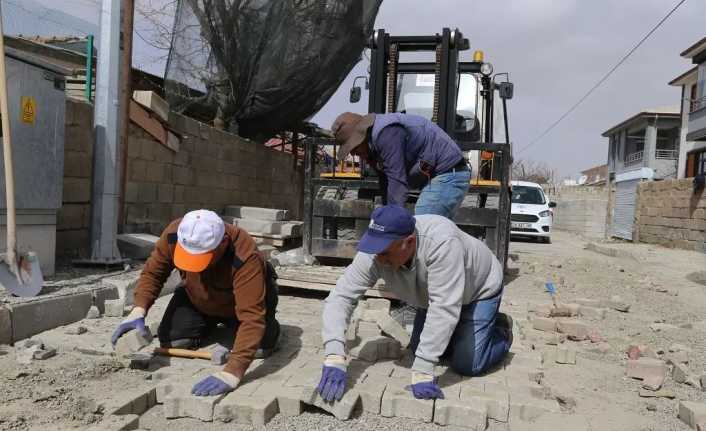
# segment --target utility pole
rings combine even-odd
[[[120,161],[120,187],[118,215],[118,228],[121,232],[126,220],[125,214],[126,204],[126,191],[130,120],[129,115],[130,106],[132,98],[132,57],[134,14],[134,0],[123,0],[122,43],[121,75],[122,83],[120,98]]]
[[[95,137],[93,157],[92,206],[90,239],[91,243],[91,258],[86,262],[77,262],[98,265],[107,265],[120,264],[122,260],[117,246],[118,204],[120,187],[119,132],[119,107],[118,88],[120,67],[120,0],[102,0],[100,20],[100,44],[98,53],[94,115],[94,129]]]

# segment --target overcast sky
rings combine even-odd
[[[562,175],[572,175],[579,171],[606,162],[607,144],[601,133],[644,108],[680,104],[681,91],[666,84],[692,66],[678,54],[706,35],[706,0],[689,0],[602,86],[580,107],[551,133],[529,150],[522,152],[522,148],[535,138],[576,101],[676,4],[675,0],[384,0],[375,27],[384,28],[393,35],[433,34],[445,27],[458,27],[471,42],[468,61],[474,49],[482,49],[497,72],[509,72],[515,87],[515,96],[510,105],[510,132],[517,157],[545,161]],[[346,110],[363,112],[367,110],[365,99],[354,105],[348,104],[348,93],[353,76],[365,74],[368,65],[362,62],[354,70],[325,108],[313,119],[327,129],[337,114]],[[88,20],[97,20],[97,0],[38,0],[41,4],[56,8],[60,3],[64,11]],[[161,75],[163,65],[155,59],[159,54],[135,37],[135,64]]]

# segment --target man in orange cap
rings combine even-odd
[[[135,291],[134,308],[113,334],[112,344],[127,331],[136,330],[146,334],[145,316],[159,295],[164,283],[175,268],[181,272],[182,284],[176,290],[165,311],[158,330],[158,337],[162,347],[170,347],[195,349],[217,324],[224,323],[235,328],[235,338],[232,351],[223,370],[208,377],[197,383],[191,391],[196,395],[213,395],[231,391],[236,388],[254,358],[268,356],[274,348],[279,337],[280,327],[275,317],[277,298],[276,286],[269,276],[266,263],[258,251],[254,241],[247,232],[232,225],[226,225],[216,213],[206,210],[196,210],[173,222],[164,230],[142,272]]]

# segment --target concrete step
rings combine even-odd
[[[122,234],[117,236],[117,245],[123,258],[139,259],[144,260],[148,258],[153,250],[159,238],[158,236],[145,233],[132,233],[128,234]]]
[[[273,209],[265,208],[230,205],[225,207],[224,215],[231,217],[247,219],[255,219],[271,221],[281,221],[288,220],[288,211],[281,209]]]
[[[250,218],[240,218],[229,216],[224,216],[223,218],[226,223],[229,223],[239,227],[249,232],[265,234],[271,234],[280,235],[286,237],[300,237],[302,234],[302,230],[303,222],[297,221],[273,221]]]

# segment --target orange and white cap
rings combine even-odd
[[[225,232],[224,222],[215,212],[201,209],[187,213],[180,222],[177,232],[177,244],[175,249],[174,260],[175,266],[181,270],[189,272],[200,272],[206,269],[212,260],[216,249],[223,239]]]

